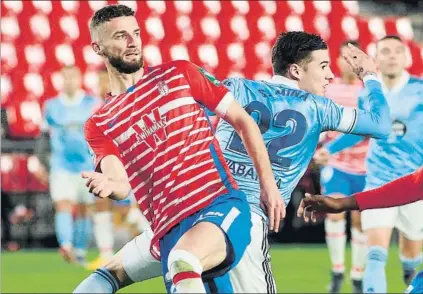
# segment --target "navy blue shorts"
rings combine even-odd
[[[229,277],[228,271],[235,267],[240,260],[251,240],[251,235],[250,233],[252,225],[251,220],[250,208],[244,193],[238,190],[232,190],[230,193],[222,195],[215,199],[210,205],[196,213],[186,218],[163,237],[160,241],[160,250],[163,273],[168,294],[173,291],[172,282],[169,278],[168,270],[167,266],[169,253],[184,233],[200,222],[210,222],[218,226],[225,234],[227,245],[227,258],[222,264],[202,274],[202,278],[206,289],[208,293],[233,293],[233,289]]]
[[[348,196],[363,191],[365,186],[365,175],[355,174],[344,172],[338,169],[329,166],[322,168],[320,178],[322,190],[322,194],[328,195],[335,194],[342,194]]]

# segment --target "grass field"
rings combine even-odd
[[[74,265],[65,264],[56,251],[28,251],[13,253],[1,253],[1,293],[46,293],[51,292],[71,293],[77,284],[90,273]],[[274,246],[271,251],[273,271],[277,282],[278,291],[288,293],[303,292],[326,293],[327,289],[330,267],[326,248],[321,245],[316,246],[291,245],[287,246]],[[387,269],[388,287],[390,293],[402,293],[405,289],[401,279],[401,269],[397,248],[393,248],[390,253]],[[120,291],[120,293],[163,293],[165,289],[160,278],[131,286]],[[351,285],[347,278],[343,287],[343,293],[351,293]],[[349,268],[350,260],[350,250],[347,248],[346,265]],[[96,253],[90,252],[89,258],[94,258]]]

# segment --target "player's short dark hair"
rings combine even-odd
[[[278,36],[277,40],[272,49],[272,64],[274,73],[280,75],[286,75],[289,65],[296,63],[308,63],[311,59],[311,55],[313,51],[327,49],[328,47],[325,41],[318,35],[300,31],[283,32]]]
[[[134,16],[135,14],[134,10],[133,10],[129,7],[125,5],[120,4],[118,5],[109,5],[102,8],[96,11],[90,22],[90,28],[91,30],[98,26],[115,18],[125,16]]]
[[[360,43],[358,41],[354,40],[347,40],[343,42],[342,42],[339,48],[341,49],[342,48],[348,46],[348,44],[351,44],[360,49],[361,49]]]
[[[397,35],[388,35],[384,37],[380,39],[379,39],[377,43],[381,42],[382,41],[391,39],[396,40],[402,43],[404,41]]]

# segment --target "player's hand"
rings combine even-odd
[[[321,165],[327,165],[328,162],[330,158],[330,154],[328,150],[326,148],[322,147],[317,150],[316,151],[313,157],[314,160],[316,164]]]
[[[303,217],[305,222],[309,222],[311,218],[313,223],[320,219],[324,218],[327,213],[338,213],[344,211],[342,204],[342,200],[338,198],[334,198],[327,196],[316,195],[312,195],[306,192],[305,197],[301,202],[297,211],[297,217]]]
[[[82,172],[81,177],[82,175],[82,178],[86,179],[86,185],[89,189],[89,192],[94,194],[96,197],[105,198],[109,197],[113,194],[112,186],[110,181],[106,176],[101,173],[93,172]]]
[[[349,44],[345,51],[344,58],[346,61],[361,80],[368,74],[372,74],[376,75],[377,70],[377,66],[373,59],[368,55],[358,48],[351,44]]]
[[[277,187],[275,183],[269,188],[262,188],[261,190],[260,205],[263,210],[267,215],[269,219],[269,229],[272,231],[278,232],[279,228],[280,222],[285,218],[286,212],[285,204]]]

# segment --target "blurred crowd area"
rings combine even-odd
[[[107,4],[122,3],[134,9],[140,22],[145,64],[153,66],[174,59],[187,59],[201,66],[220,79],[235,76],[257,79],[271,78],[271,48],[279,32],[301,30],[319,34],[327,41],[332,59],[337,57],[340,44],[346,40],[357,40],[365,51],[373,55],[376,40],[386,35],[397,34],[407,43],[408,69],[412,75],[423,76],[423,49],[416,36],[415,21],[400,11],[419,11],[422,7],[420,1],[376,1],[363,3],[356,1],[267,1],[45,1],[1,1],[1,123],[2,151],[1,155],[2,239],[19,239],[22,246],[56,246],[52,224],[53,207],[48,194],[48,176],[40,176],[43,166],[39,157],[48,155],[48,146],[44,146],[44,155],[38,153],[40,138],[49,134],[43,133],[43,104],[62,91],[65,83],[61,71],[63,67],[74,66],[81,71],[81,79],[75,85],[91,94],[102,97],[107,91],[108,79],[100,57],[94,53],[90,45],[88,23],[95,10]],[[319,192],[318,169],[312,165],[294,194],[282,232],[277,238],[282,241],[324,242],[321,225],[319,234],[310,234],[310,229],[292,215],[304,192]],[[305,235],[295,234],[300,240],[290,240],[286,231],[302,229]],[[381,17],[371,10],[381,4],[386,13]],[[334,61],[332,68],[335,74],[340,73]]]

